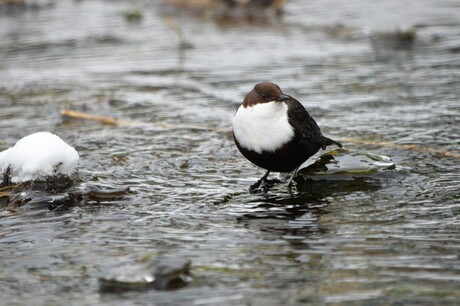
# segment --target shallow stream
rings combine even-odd
[[[76,305],[302,305],[306,304],[401,305],[427,305],[456,304],[460,299],[460,3],[452,0],[390,1],[287,1],[283,17],[265,22],[220,22],[211,17],[180,13],[166,18],[164,9],[155,1],[66,1],[22,11],[0,11],[0,151],[9,147],[26,134],[44,130],[56,133],[80,152],[79,174],[82,182],[122,189],[129,187],[130,193],[119,200],[92,202],[62,210],[27,207],[0,215],[0,305]],[[247,188],[264,173],[244,159],[234,146],[230,130],[232,116],[246,93],[259,81],[274,81],[287,93],[299,99],[315,117],[324,134],[341,141],[347,150],[389,156],[397,165],[396,169],[378,173],[372,180],[307,180],[290,189],[278,183],[266,192],[250,194]],[[98,278],[128,274],[165,255],[179,255],[190,259],[193,281],[185,288],[169,291],[152,290],[117,294],[100,292]],[[95,121],[65,120],[59,113],[68,109],[144,123],[127,126],[105,125]],[[126,12],[140,12],[142,18],[130,21]],[[411,35],[402,38],[398,29]]]

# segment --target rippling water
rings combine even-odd
[[[80,174],[83,181],[132,190],[125,199],[79,206],[63,211],[27,208],[0,217],[0,276],[1,304],[118,304],[273,305],[321,303],[386,304],[455,304],[460,298],[460,205],[459,201],[460,77],[460,6],[456,0],[386,1],[378,4],[371,1],[288,1],[283,19],[265,24],[220,24],[211,19],[179,14],[170,21],[161,16],[157,2],[99,1],[59,1],[42,9],[0,14],[0,150],[9,147],[26,134],[46,129],[58,134],[81,153]],[[398,169],[379,174],[372,181],[306,181],[289,191],[280,183],[266,193],[250,194],[247,187],[263,174],[238,154],[228,130],[236,107],[255,83],[266,79],[277,83],[287,92],[302,101],[317,120],[325,134],[341,140],[347,149],[391,156]],[[166,253],[190,257],[195,280],[186,288],[175,291],[150,291],[119,294],[99,294],[97,278],[122,273]],[[154,124],[122,127],[62,119],[59,113],[63,108]],[[417,34],[414,42],[400,48],[392,32],[411,29]],[[143,18],[139,23],[128,23],[123,16],[130,9],[141,9]],[[180,28],[189,48],[182,48],[174,24]]]

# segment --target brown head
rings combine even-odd
[[[247,94],[243,102],[243,106],[246,107],[255,105],[259,103],[276,102],[281,102],[291,98],[291,97],[283,94],[279,86],[273,83],[267,82],[259,83],[255,85],[253,89]]]

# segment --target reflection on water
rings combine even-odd
[[[27,209],[0,215],[0,283],[3,301],[9,304],[59,304],[64,299],[72,304],[127,304],[139,303],[216,305],[329,303],[452,304],[460,298],[459,224],[459,172],[458,158],[460,131],[458,48],[460,40],[459,3],[450,0],[409,3],[397,1],[344,3],[334,0],[317,2],[287,1],[284,17],[270,24],[221,24],[210,18],[179,14],[168,23],[156,3],[145,1],[68,1],[14,13],[0,12],[0,150],[9,147],[26,134],[42,130],[56,133],[80,152],[80,179],[90,186],[131,191],[123,197],[106,202],[94,201],[65,210]],[[353,140],[342,142],[349,151],[390,156],[397,167],[370,177],[347,180],[300,180],[294,189],[277,183],[266,193],[249,194],[248,188],[262,173],[238,154],[228,129],[237,105],[255,82],[271,80],[304,103],[328,136]],[[142,293],[100,294],[97,280],[115,270],[174,254],[190,259],[193,281],[186,287],[173,292],[150,290]],[[108,126],[101,123],[63,120],[59,114],[63,108],[151,124],[131,126]],[[399,48],[398,31],[415,31],[409,48]],[[132,10],[142,12],[139,22],[127,22],[125,15]],[[455,153],[446,156],[423,148]],[[191,48],[179,48],[184,40]],[[208,129],[187,128],[198,125]]]

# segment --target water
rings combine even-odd
[[[84,182],[116,188],[130,188],[131,194],[119,200],[87,203],[62,211],[26,207],[0,217],[0,284],[2,305],[114,304],[203,305],[367,304],[456,304],[460,298],[460,205],[459,201],[460,71],[460,5],[455,1],[388,1],[378,4],[366,1],[347,3],[335,0],[316,2],[288,1],[283,19],[266,24],[226,24],[185,14],[174,15],[172,23],[160,15],[158,3],[111,1],[57,1],[55,5],[21,13],[0,15],[0,149],[5,149],[27,134],[45,129],[58,134],[81,153],[80,176]],[[250,194],[247,188],[263,174],[236,151],[229,129],[235,109],[256,81],[276,81],[285,92],[301,99],[327,135],[342,141],[348,150],[391,156],[398,169],[381,173],[372,180],[304,182],[289,190],[279,183],[265,193]],[[174,291],[127,292],[119,295],[99,293],[98,277],[133,273],[164,255],[183,255],[191,260],[194,280],[188,287]],[[110,126],[92,122],[62,120],[59,111],[68,109],[152,124],[131,126]],[[380,34],[413,28],[417,39],[401,50]],[[125,21],[124,14],[130,9],[141,9],[143,18],[138,24]],[[183,41],[193,47],[181,49]]]

